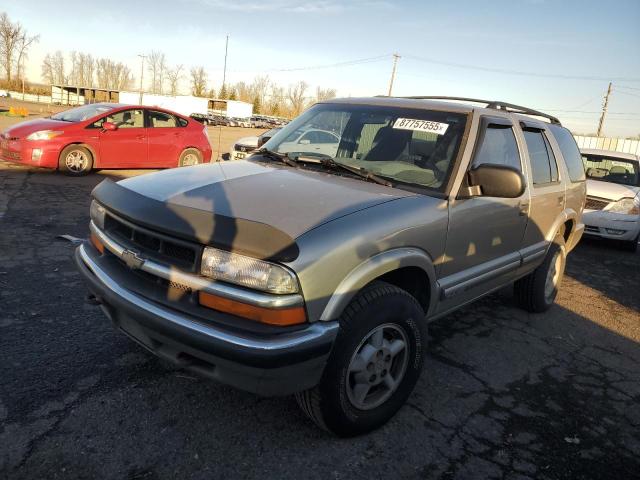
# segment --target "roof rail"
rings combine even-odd
[[[552,123],[555,124],[561,125],[560,120],[556,117],[530,108],[501,101],[477,99],[464,97],[442,96],[410,96],[406,97],[397,97],[402,98],[422,100],[452,100],[486,104],[486,108],[501,110],[513,113],[524,114],[546,118]]]

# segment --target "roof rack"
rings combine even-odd
[[[462,101],[486,104],[486,108],[501,110],[513,113],[524,114],[546,118],[552,123],[555,124],[561,125],[560,120],[556,117],[530,108],[501,101],[477,99],[464,97],[442,96],[410,96],[406,97],[397,97],[402,98],[422,100],[451,100]]]

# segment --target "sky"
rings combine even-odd
[[[394,53],[399,55],[393,95],[445,95],[495,99],[543,110],[556,116],[575,133],[595,133],[609,80],[614,83],[603,133],[609,136],[640,136],[640,0],[481,0],[414,1],[404,0],[321,0],[301,2],[290,0],[122,0],[97,1],[3,0],[1,8],[31,32],[40,35],[40,41],[30,52],[26,75],[33,81],[40,81],[42,59],[47,52],[77,50],[127,63],[139,81],[140,54],[155,50],[165,52],[169,65],[205,66],[211,86],[218,90],[222,84],[225,38],[229,35],[227,82],[250,81],[256,76],[265,75],[284,86],[304,79],[310,86],[310,95],[317,86],[336,89],[339,96],[365,96],[387,94]],[[185,78],[181,89],[188,93],[188,82]]]

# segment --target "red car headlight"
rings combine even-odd
[[[48,140],[58,136],[65,132],[62,131],[48,130],[37,131],[32,133],[25,138],[28,140],[33,141]]]

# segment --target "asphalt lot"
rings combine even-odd
[[[597,242],[583,242],[570,257],[558,305],[546,314],[529,314],[514,307],[508,290],[495,294],[431,325],[429,354],[422,377],[408,405],[386,426],[370,435],[348,440],[336,439],[317,429],[303,416],[292,398],[260,398],[169,368],[113,329],[99,309],[85,303],[85,289],[72,263],[73,245],[56,235],[87,236],[90,190],[104,178],[134,175],[142,172],[100,172],[81,179],[70,179],[50,171],[24,168],[0,162],[0,478],[22,479],[63,478],[163,479],[168,478],[337,478],[394,478],[623,479],[638,478],[640,459],[640,256]]]

